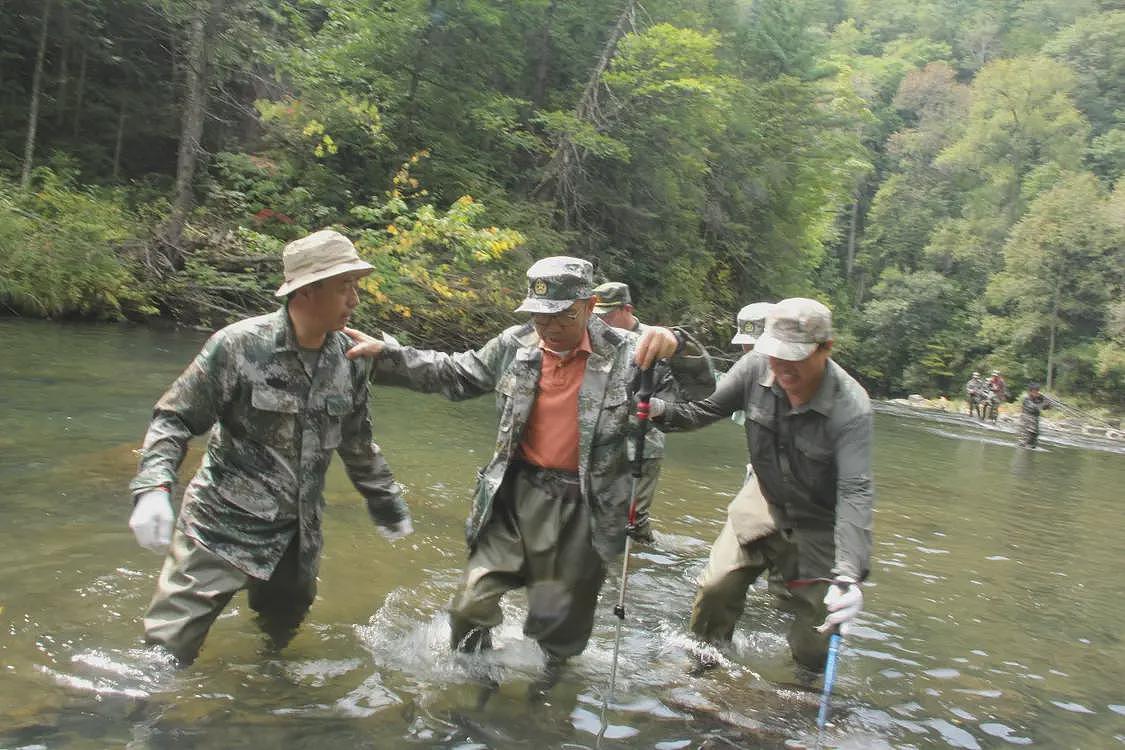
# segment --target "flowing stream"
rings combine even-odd
[[[206,338],[196,332],[0,320],[0,748],[596,748],[780,748],[813,746],[817,695],[797,682],[785,642],[786,614],[775,609],[762,581],[753,589],[732,650],[712,673],[689,677],[693,645],[686,628],[696,578],[742,476],[747,453],[740,429],[729,422],[671,439],[654,510],[657,543],[633,553],[616,700],[601,721],[613,652],[619,564],[605,586],[592,643],[545,700],[529,701],[526,687],[541,674],[542,658],[520,629],[526,600],[513,594],[486,665],[503,685],[482,707],[477,684],[448,652],[445,610],[464,560],[463,523],[475,468],[486,462],[495,434],[491,398],[456,405],[437,397],[378,387],[372,403],[377,438],[408,494],[417,533],[391,545],[378,536],[337,461],[329,473],[320,595],[298,637],[280,654],[268,651],[240,594],[213,628],[199,661],[177,671],[142,647],[140,617],[150,597],[161,558],[137,547],[126,525],[130,504],[126,488],[153,403]],[[842,654],[826,748],[1125,747],[1125,544],[1120,503],[1125,494],[1125,456],[1048,442],[1034,453],[1015,448],[1015,436],[956,420],[923,419],[893,412],[876,415],[876,544],[865,609]],[[198,461],[198,445],[180,473],[185,480]]]

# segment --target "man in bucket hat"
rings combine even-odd
[[[692,632],[708,643],[729,643],[744,607],[747,588],[769,567],[781,572],[793,595],[789,605],[795,615],[788,632],[790,650],[798,665],[817,672],[823,669],[831,630],[845,631],[862,607],[861,583],[868,574],[871,543],[873,492],[871,464],[872,410],[865,390],[831,359],[832,325],[830,309],[812,299],[794,298],[779,302],[767,312],[765,330],[756,342],[754,352],[744,355],[706,399],[688,403],[652,403],[653,424],[672,430],[691,430],[710,424],[742,408],[748,416],[745,425],[754,477],[728,510],[728,520],[714,546],[700,582],[691,617]]]
[[[501,622],[500,598],[510,590],[525,586],[529,601],[523,633],[538,642],[547,659],[547,675],[532,691],[547,690],[558,678],[564,661],[584,650],[592,631],[596,601],[609,564],[625,547],[630,472],[624,443],[631,432],[633,361],[647,368],[658,358],[672,356],[672,372],[707,370],[706,357],[683,357],[686,335],[653,326],[642,336],[607,326],[595,314],[591,264],[579,258],[557,256],[536,261],[527,272],[527,295],[516,311],[530,314],[528,322],[507,329],[478,349],[455,354],[396,346],[348,329],[357,343],[348,357],[376,357],[376,379],[459,400],[495,392],[499,422],[494,454],[480,472],[467,526],[468,563],[450,607],[451,647],[470,652],[491,648],[490,630]],[[675,394],[673,378],[666,370],[657,383],[658,393]]]
[[[337,451],[379,530],[391,540],[412,532],[410,515],[380,449],[373,441],[368,409],[369,367],[344,356],[350,340],[341,332],[358,302],[357,281],[373,271],[341,233],[324,229],[287,245],[283,256],[285,281],[275,294],[287,300],[278,311],[232,324],[213,334],[193,362],[158,401],[145,439],[139,470],[130,485],[135,504],[129,524],[141,546],[166,555],[155,594],[144,618],[145,638],[187,664],[195,658],[214,620],[236,592],[247,589],[250,605],[273,644],[281,647],[292,637],[314,599],[321,547],[324,479],[333,452]],[[174,530],[171,497],[190,438],[210,431],[202,465],[186,488]]]

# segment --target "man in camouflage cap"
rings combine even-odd
[[[642,464],[642,475],[637,483],[635,491],[637,502],[637,518],[633,531],[634,540],[643,543],[651,543],[655,541],[651,527],[650,510],[655,493],[665,449],[665,437],[659,430],[649,430],[646,435],[645,455]],[[621,282],[605,282],[594,289],[595,300],[594,313],[608,325],[642,335],[649,327],[635,317],[629,286]],[[627,445],[628,459],[634,461],[635,445],[630,440]]]
[[[657,382],[658,393],[673,397],[677,389],[671,373],[708,371],[706,359],[681,356],[687,338],[666,328],[650,327],[642,336],[610,327],[595,316],[591,264],[578,258],[559,256],[539,260],[527,271],[527,295],[516,311],[530,313],[529,322],[509,328],[477,349],[455,354],[390,345],[348,329],[357,343],[348,357],[376,357],[375,376],[378,380],[459,400],[495,392],[499,421],[494,453],[480,473],[467,525],[469,557],[459,589],[450,606],[451,646],[462,651],[477,651],[491,647],[490,630],[501,622],[500,598],[509,590],[526,586],[529,605],[523,633],[537,641],[546,655],[548,671],[537,692],[554,684],[566,659],[583,651],[591,634],[597,598],[609,564],[625,547],[630,472],[625,447],[631,431],[633,364],[650,367],[657,358],[677,355]]]
[[[324,479],[333,452],[340,454],[352,483],[365,498],[370,515],[384,535],[392,539],[411,533],[411,517],[379,448],[373,441],[368,409],[369,375],[366,363],[349,361],[344,354],[351,341],[341,332],[358,302],[357,281],[373,271],[343,234],[324,229],[287,245],[284,252],[285,283],[275,292],[287,302],[275,312],[234,323],[213,334],[194,361],[159,400],[145,438],[139,470],[130,485],[135,505],[129,522],[140,545],[166,555],[155,593],[144,620],[146,638],[187,664],[195,658],[214,620],[236,592],[245,589],[265,631],[279,647],[291,638],[314,599],[321,547]],[[191,437],[210,432],[202,464],[185,491],[179,517],[173,532],[172,490]]]
[[[730,343],[740,345],[744,352],[752,351],[759,337],[764,333],[766,316],[773,305],[768,302],[757,302],[745,306],[738,311],[736,318],[737,330]]]
[[[689,430],[708,425],[742,408],[748,416],[745,426],[754,477],[728,508],[728,520],[713,548],[693,605],[691,629],[699,638],[712,643],[729,643],[742,612],[748,587],[769,567],[781,572],[793,595],[789,605],[795,615],[788,634],[791,652],[798,664],[815,672],[823,669],[829,635],[837,627],[844,633],[863,606],[860,584],[868,574],[872,529],[873,487],[871,467],[872,410],[865,390],[830,358],[832,343],[831,311],[812,299],[794,298],[781,301],[768,310],[765,328],[752,353],[745,354],[722,379],[714,393],[701,401],[666,404],[654,399],[652,405],[654,424],[668,430]]]

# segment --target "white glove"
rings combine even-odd
[[[169,491],[164,486],[143,491],[137,498],[129,523],[139,545],[156,553],[163,553],[170,544],[174,520]]]
[[[846,636],[850,628],[850,623],[862,609],[863,601],[861,586],[852,578],[848,576],[840,576],[835,579],[838,583],[829,586],[828,590],[823,600],[828,611],[825,622],[816,629],[822,633],[827,632],[838,627],[841,636]],[[849,584],[843,586],[839,583]]]
[[[413,533],[413,529],[412,522],[410,517],[406,517],[401,521],[389,527],[378,526],[376,527],[382,536],[389,541],[394,541],[405,537]]]
[[[666,404],[664,400],[654,397],[650,397],[649,402],[649,418],[659,418],[666,412]]]

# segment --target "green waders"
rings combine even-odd
[[[767,568],[778,573],[785,582],[800,579],[798,547],[789,531],[773,529],[768,507],[756,480],[746,482],[733,504],[727,520],[711,551],[708,563],[699,580],[699,588],[693,604],[690,628],[697,637],[710,643],[722,643],[731,641],[738,620],[744,611],[747,589]],[[820,634],[816,630],[827,614],[823,601],[828,584],[816,583],[793,588],[784,607],[795,615],[788,632],[790,650],[796,662],[809,670],[822,671],[827,653],[829,634]],[[746,543],[741,542],[736,527],[744,529],[744,534],[761,535]]]
[[[562,471],[541,469],[525,463],[514,463],[495,498],[492,513],[471,551],[460,589],[450,607],[451,639],[454,649],[472,651],[490,647],[489,629],[502,622],[500,599],[506,592],[524,585],[528,595],[528,613],[524,626],[525,635],[537,641],[550,661],[561,662],[583,651],[592,631],[598,594],[605,577],[605,566],[591,543],[591,515],[579,488],[577,475]]]
[[[258,615],[258,623],[276,648],[284,647],[292,638],[315,598],[317,582],[298,575],[298,542],[295,536],[267,582],[253,578],[212,553],[176,528],[159,577],[156,592],[144,617],[145,641],[161,646],[186,665],[195,659],[212,624],[236,592],[247,588],[250,606]]]

